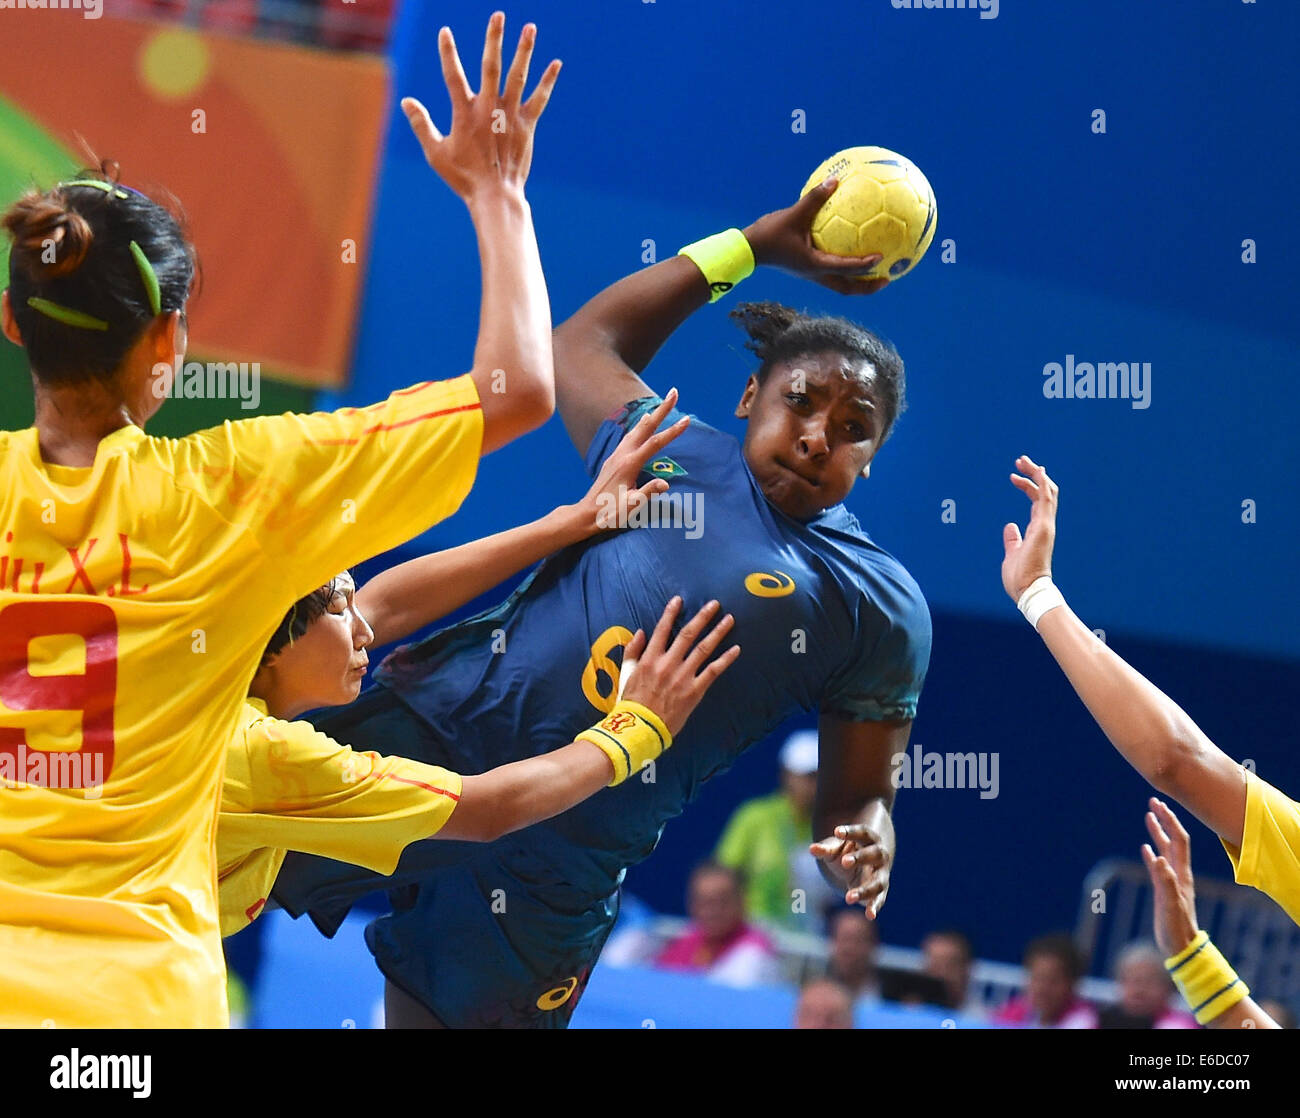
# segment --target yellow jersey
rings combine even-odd
[[[469,375],[408,388],[367,409],[250,418],[173,441],[127,425],[100,441],[93,466],[72,468],[43,463],[36,429],[0,433],[0,1005],[3,1027],[224,1026],[228,1021],[217,907],[215,837],[223,766],[262,650],[291,604],[345,568],[408,539],[455,511],[472,486],[482,443],[482,412]]]
[[[462,784],[459,774],[404,758],[354,751],[316,730],[309,722],[271,718],[262,700],[250,697],[245,704],[240,732],[230,741],[216,836],[221,933],[230,936],[255,919],[264,906],[288,849],[350,862],[386,875],[395,870],[402,851],[409,843],[432,836],[442,828],[460,799]]]
[[[1252,886],[1272,898],[1296,923],[1300,925],[1300,805],[1249,770],[1243,769],[1247,787],[1247,802],[1242,845],[1239,849],[1220,839],[1233,865],[1235,880],[1240,884]]]

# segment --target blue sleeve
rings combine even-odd
[[[895,577],[877,582],[864,596],[856,654],[846,667],[832,678],[822,701],[821,712],[850,721],[901,721],[914,719],[929,662],[932,634],[928,605],[914,581],[898,566]]]
[[[599,472],[608,456],[617,446],[623,437],[647,412],[651,411],[662,403],[662,396],[646,396],[626,403],[610,416],[605,419],[597,430],[588,449],[584,462],[588,474],[594,478]],[[686,414],[674,408],[661,426],[669,426]],[[692,429],[702,425],[698,418],[692,415]]]

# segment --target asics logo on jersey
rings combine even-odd
[[[752,595],[763,598],[772,598],[788,596],[795,590],[795,582],[790,576],[781,571],[761,572],[750,573],[744,580],[744,587]]]
[[[544,993],[536,1002],[537,1008],[544,1011],[549,1011],[559,1008],[567,1002],[575,991],[578,981],[576,977],[571,977],[560,985]]]
[[[635,715],[624,712],[620,712],[604,720],[601,724],[602,728],[614,734],[618,734],[635,724],[636,720]]]

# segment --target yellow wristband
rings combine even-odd
[[[752,249],[740,229],[733,228],[705,238],[680,249],[678,254],[686,256],[694,262],[703,274],[710,287],[710,302],[715,301],[752,273],[755,265]]]
[[[1249,988],[1236,974],[1217,948],[1210,942],[1207,931],[1201,930],[1188,946],[1165,961],[1166,968],[1199,1023],[1204,1025],[1248,996]]]
[[[589,741],[604,751],[613,764],[614,774],[609,786],[617,785],[658,757],[671,745],[672,736],[663,722],[656,714],[640,704],[629,700],[620,700],[601,722],[577,735],[577,740]]]

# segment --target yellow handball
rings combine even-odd
[[[934,236],[937,220],[937,202],[930,184],[919,168],[904,156],[879,146],[864,146],[845,149],[828,158],[812,173],[801,191],[800,197],[832,175],[839,180],[839,186],[815,217],[811,229],[813,243],[819,250],[845,256],[883,255],[881,262],[860,278],[898,278],[910,271],[926,252]]]

